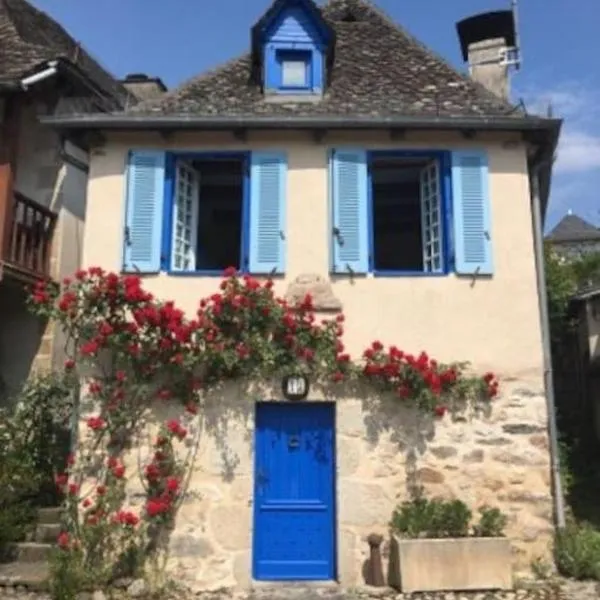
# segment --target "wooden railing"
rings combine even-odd
[[[52,239],[57,217],[56,213],[16,191],[13,194],[12,210],[7,215],[9,222],[6,229],[8,235],[4,245],[3,260],[7,266],[14,268],[33,278],[45,278],[50,276],[50,260]]]

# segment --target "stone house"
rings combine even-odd
[[[547,242],[551,244],[551,246],[555,252],[567,258],[576,258],[586,254],[600,253],[600,228],[596,227],[582,218],[569,211],[546,237]]]
[[[243,387],[228,389],[217,404],[206,408],[206,423],[190,485],[190,498],[182,505],[171,541],[171,568],[180,580],[199,588],[244,587],[261,580],[337,580],[346,587],[361,584],[370,533],[385,533],[394,506],[407,497],[407,481],[413,477],[432,494],[460,497],[474,508],[488,502],[508,513],[515,572],[528,572],[533,559],[548,558],[554,523],[553,485],[559,480],[544,378],[544,328],[540,310],[539,271],[534,248],[541,248],[541,219],[547,204],[551,166],[561,122],[527,115],[507,101],[507,64],[499,58],[507,40],[471,40],[465,50],[472,74],[466,76],[439,58],[367,0],[330,0],[321,8],[310,0],[276,0],[249,32],[250,52],[163,94],[124,111],[76,110],[46,116],[41,121],[89,148],[90,160],[82,265],[142,274],[149,290],[194,314],[199,299],[215,292],[223,269],[232,265],[257,277],[271,275],[281,295],[313,290],[319,311],[345,311],[347,350],[356,358],[375,338],[417,353],[423,349],[441,361],[468,360],[475,372],[496,371],[502,391],[489,415],[467,420],[440,419],[434,426],[400,407],[373,413],[361,398],[316,394],[303,403],[284,403],[277,388],[242,399]],[[323,461],[293,450],[310,443],[315,430],[322,433]]]
[[[136,98],[96,62],[59,24],[24,0],[0,0],[0,316],[0,386],[7,395],[15,392],[33,369],[47,369],[60,358],[62,345],[52,330],[28,313],[25,303],[25,287],[41,279],[58,278],[71,273],[79,267],[82,258],[83,228],[85,217],[88,168],[88,154],[74,139],[67,140],[57,132],[39,123],[39,116],[55,112],[57,106],[80,102],[104,110],[121,110]]]

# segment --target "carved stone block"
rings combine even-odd
[[[330,282],[317,274],[300,274],[288,287],[285,297],[288,303],[293,304],[301,303],[308,293],[311,295],[315,310],[320,311],[342,311],[342,304],[334,295]]]

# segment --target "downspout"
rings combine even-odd
[[[544,375],[545,394],[548,417],[548,429],[550,448],[552,482],[554,490],[554,503],[555,523],[558,529],[565,529],[565,507],[560,466],[558,435],[556,420],[556,409],[550,337],[550,325],[547,302],[546,272],[545,268],[543,244],[543,234],[539,177],[539,170],[542,165],[538,163],[532,170],[531,183],[531,192],[535,259],[538,267],[536,267],[543,351]]]

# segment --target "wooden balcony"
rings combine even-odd
[[[27,281],[50,278],[50,264],[52,240],[57,218],[57,214],[44,206],[18,192],[14,191],[12,204],[6,214],[7,222],[4,229],[5,235],[2,245],[3,249],[2,256],[3,270],[5,275],[9,274],[19,279]]]

